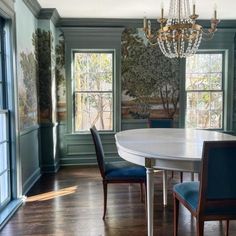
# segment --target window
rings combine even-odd
[[[73,72],[74,70],[73,79],[73,88],[74,110],[74,132],[87,131],[94,124],[98,130],[109,131],[113,131],[113,109],[114,99],[113,88],[114,74],[113,69],[114,53],[111,51],[91,51],[87,52],[83,51],[75,51],[73,54]]]
[[[6,78],[6,64],[5,60],[6,56],[5,47],[5,37],[4,20],[0,17],[0,211],[8,204],[11,199],[10,188],[11,190],[10,173],[10,167],[9,144],[9,129],[8,120],[9,120],[7,107]]]
[[[186,59],[186,81],[185,85],[186,95],[186,108],[185,127],[190,128],[213,129],[223,129],[223,101],[224,97],[223,82],[223,53],[200,53],[192,56]]]

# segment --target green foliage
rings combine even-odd
[[[148,44],[146,45],[142,38],[132,29],[126,29],[122,36],[122,88],[126,94],[133,98],[137,105],[137,112],[131,113],[135,118],[139,118],[138,114],[140,114],[140,118],[147,117],[150,115],[150,107],[151,101],[155,100],[157,101],[161,99],[163,107],[168,117],[173,117],[177,109],[177,105],[179,100],[179,61],[174,59],[169,59],[162,54],[158,46],[154,47]],[[170,105],[174,107],[172,109]]]
[[[64,83],[65,81],[65,77],[63,73],[65,65],[65,46],[64,41],[62,38],[57,45],[56,48],[56,77],[57,87]]]
[[[53,45],[52,43],[53,39],[50,31],[46,31],[39,29],[37,29],[35,33],[33,35],[33,44],[35,47],[35,52],[36,58],[38,62],[38,75],[39,99],[40,112],[43,113],[47,111],[51,110],[51,77],[52,79],[51,72],[52,74],[51,62],[52,58],[51,57],[51,50],[53,49]]]
[[[36,62],[34,54],[32,52],[28,54],[21,52],[20,55],[20,64],[22,69],[23,75],[23,82],[25,90],[24,92],[20,90],[19,108],[20,106],[21,128],[22,129],[28,126],[33,125],[37,122],[37,95],[36,97],[37,92],[36,88],[37,74],[37,62]]]

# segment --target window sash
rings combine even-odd
[[[214,71],[199,73],[195,71],[191,73],[186,67],[186,69],[185,73],[186,73],[186,78],[188,77],[187,76],[196,75],[206,75],[207,78],[210,79],[212,74],[221,74],[219,83],[221,85],[219,89],[189,89],[187,88],[187,84],[185,84],[186,101],[185,120],[185,126],[193,128],[215,129],[223,129],[224,115],[224,82],[223,78],[224,74],[224,54],[220,52],[215,52],[213,53],[210,52],[206,53],[198,53],[201,54],[221,54],[222,56],[222,62],[221,60],[222,66],[221,64],[222,71]],[[221,107],[218,109],[211,109],[212,100],[209,101],[210,106],[209,109],[205,109],[205,111],[200,109],[196,105],[195,109],[192,109],[192,108],[187,105],[189,105],[188,96],[190,94],[195,94],[197,95],[201,93],[209,93],[210,95],[219,93],[222,100],[221,101]],[[198,117],[201,112],[204,113],[209,113],[209,122],[207,127],[199,127],[199,117]],[[211,118],[211,113],[213,113],[217,111],[221,114],[217,114],[220,123],[218,127],[214,127],[214,125],[212,125]],[[190,117],[193,116],[196,122],[196,126],[192,126],[188,124],[192,117]],[[197,103],[199,103],[199,99],[196,99]],[[209,80],[208,82],[210,86],[211,85]],[[190,115],[190,116],[189,118],[188,115]],[[187,62],[186,65],[187,67]]]
[[[92,124],[87,124],[87,128],[78,128],[76,123],[76,119],[78,119],[77,114],[79,111],[76,106],[76,98],[80,95],[91,94],[89,95],[98,94],[103,95],[110,94],[111,96],[111,107],[110,111],[103,111],[104,114],[108,112],[112,113],[108,115],[111,120],[107,122],[109,123],[108,127],[111,127],[106,129],[107,125],[102,128],[101,129],[101,125],[97,124],[97,129],[103,131],[109,132],[113,132],[114,130],[114,116],[115,118],[114,109],[114,98],[115,100],[114,91],[114,82],[115,84],[114,77],[114,51],[108,50],[76,50],[74,51],[73,52],[73,74],[74,76],[72,84],[73,92],[73,130],[75,133],[79,132],[87,132]],[[108,69],[108,72],[104,70],[99,70],[99,74],[104,74],[111,73],[111,89],[102,89],[98,90],[94,89],[89,90],[87,89],[76,89],[75,74],[76,74],[75,61],[75,54],[77,53],[106,54],[110,54],[112,58],[111,67],[109,71]],[[88,77],[91,73],[89,72],[85,73]],[[98,109],[98,113],[100,112]]]

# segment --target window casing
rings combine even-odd
[[[224,52],[207,52],[205,53],[199,53],[192,56],[186,59],[186,76],[185,82],[186,102],[185,123],[185,127],[189,128],[212,129],[223,129],[224,123]]]
[[[79,132],[88,131],[91,126],[95,125],[98,130],[107,131],[113,131],[114,129],[114,66],[114,51],[102,50],[81,50],[77,51],[73,51],[73,106],[74,128],[74,132]]]

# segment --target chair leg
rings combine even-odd
[[[179,211],[179,201],[175,196],[174,194],[174,236],[177,236],[178,234],[178,227]]]
[[[225,235],[228,236],[229,234],[229,220],[226,220],[226,230]]]
[[[183,180],[183,172],[181,170],[180,175],[180,181],[182,184]]]
[[[174,171],[171,171],[171,177],[173,180],[174,176]]]
[[[140,186],[140,199],[143,204],[144,200],[144,196],[143,198],[144,195],[143,190],[143,184],[141,181]]]
[[[197,236],[203,236],[204,232],[204,221],[198,218],[196,219],[197,229]]]
[[[105,219],[105,218],[107,206],[107,182],[103,181],[103,186],[104,200],[104,205],[103,220]]]

